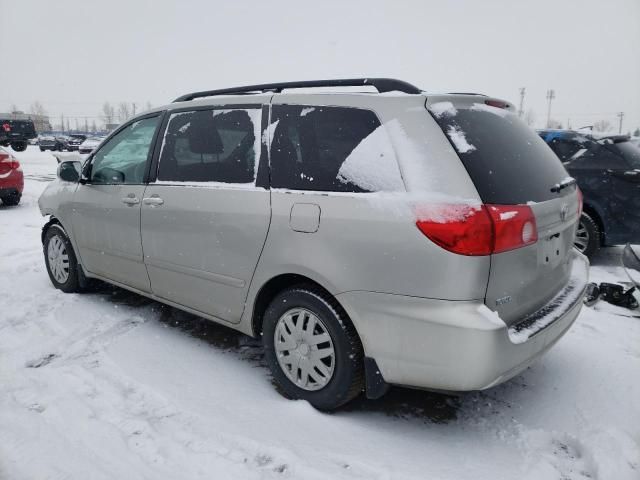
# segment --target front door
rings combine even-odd
[[[255,185],[261,150],[261,108],[257,105],[253,108],[214,108],[173,113],[168,120],[158,164],[157,181],[148,183],[142,201],[142,241],[152,290],[155,295],[233,323],[240,320],[249,286],[265,241],[270,221],[270,192]]]
[[[145,187],[144,182],[152,144],[159,121],[159,114],[134,121],[122,129],[95,152],[85,170],[85,180],[79,185],[74,197],[72,226],[83,267],[89,272],[146,292],[150,292],[150,285],[143,259],[140,231],[140,210]]]

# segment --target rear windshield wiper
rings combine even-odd
[[[571,177],[567,178],[561,182],[554,185],[550,190],[551,192],[555,193],[559,192],[565,188],[576,184],[577,183],[575,179]]]

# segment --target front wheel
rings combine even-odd
[[[56,288],[61,290],[66,293],[80,292],[80,287],[77,264],[77,260],[70,241],[66,233],[60,225],[54,224],[46,232],[43,245],[45,261],[48,273],[51,281]]]
[[[364,386],[363,349],[359,338],[347,315],[334,298],[316,288],[301,286],[285,290],[276,296],[264,314],[263,337],[266,359],[276,381],[285,395],[290,398],[307,400],[311,405],[321,410],[334,410],[360,394]]]
[[[21,152],[25,151],[27,149],[28,143],[25,141],[17,141],[11,143],[11,146],[14,151]]]
[[[582,253],[588,257],[591,257],[600,247],[600,230],[598,225],[594,219],[588,214],[583,212],[579,221],[574,242],[574,246]]]
[[[17,206],[19,203],[21,199],[21,194],[19,193],[11,193],[11,194],[1,197],[0,198],[0,199],[5,206]]]

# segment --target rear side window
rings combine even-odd
[[[628,141],[623,142],[617,143],[608,147],[616,150],[622,154],[630,166],[634,169],[640,169],[640,149]]]
[[[271,178],[271,187],[301,190],[343,192],[395,191],[404,188],[392,147],[386,131],[373,112],[357,108],[281,105],[276,105],[272,107]]]
[[[470,108],[459,108],[437,109],[437,103],[429,107],[432,114],[457,151],[484,203],[501,204],[524,204],[529,201],[540,202],[555,198],[559,195],[550,191],[552,187],[566,178],[568,174],[555,154],[539,136],[515,115],[503,109],[482,104],[475,104]]]
[[[590,142],[587,149],[570,161],[565,164],[569,170],[585,169],[590,170],[619,169],[626,169],[628,166],[623,157],[619,152],[608,146],[603,146],[595,142]]]
[[[165,134],[159,162],[158,181],[173,182],[215,182],[235,184],[254,184],[257,160],[260,149],[260,127],[261,109],[255,109],[226,109],[200,110],[175,113],[170,116]]]
[[[573,140],[560,138],[553,138],[548,144],[550,147],[563,162],[567,161],[577,153],[584,148],[579,142]]]

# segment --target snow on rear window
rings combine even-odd
[[[491,113],[497,115],[501,117],[505,117],[512,113],[506,109],[493,106],[482,103],[474,103],[474,105],[469,109],[474,110],[483,111]]]
[[[429,109],[435,116],[439,118],[446,115],[450,116],[454,116],[458,113],[452,102],[445,101],[443,102],[438,102],[431,105]]]
[[[338,180],[344,183],[352,183],[367,191],[396,191],[404,189],[397,163],[386,132],[383,126],[379,126],[359,143],[342,164],[338,173]]]
[[[451,125],[447,130],[447,134],[455,146],[457,150],[461,153],[466,153],[474,151],[475,147],[467,141],[465,134],[460,127]]]

